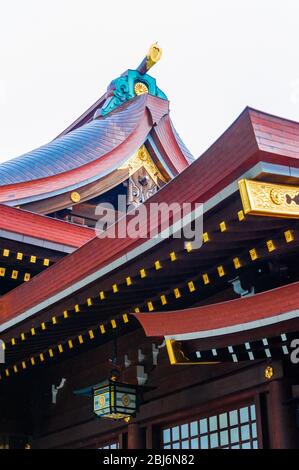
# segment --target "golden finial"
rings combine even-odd
[[[157,42],[150,46],[149,50],[146,56],[141,63],[137,68],[138,72],[143,75],[144,74],[154,65],[159,61],[162,55],[162,49],[158,44]]]
[[[147,70],[148,70],[160,60],[162,55],[162,49],[158,44],[157,42],[151,45],[147,55]]]

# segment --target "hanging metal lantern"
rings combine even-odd
[[[135,414],[138,410],[138,401],[137,386],[132,385],[119,382],[112,380],[108,381],[93,387],[93,410],[96,415],[100,417],[109,418],[119,420],[127,418]]]
[[[98,384],[82,389],[73,392],[77,395],[82,395],[91,398],[93,401],[93,412],[99,417],[104,418],[108,418],[116,420],[128,420],[131,416],[135,415],[139,408],[139,392],[140,388],[139,386],[120,382],[113,378]]]

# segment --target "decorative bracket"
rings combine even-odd
[[[239,276],[238,276],[234,279],[227,281],[232,284],[233,289],[236,294],[240,295],[240,297],[244,297],[254,295],[255,291],[255,290],[254,286],[250,286],[250,291],[243,288]]]
[[[62,378],[59,386],[55,387],[54,383],[53,385],[52,383],[52,404],[56,404],[58,391],[64,387],[66,380],[65,378]]]

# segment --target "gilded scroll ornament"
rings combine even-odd
[[[131,176],[143,166],[147,172],[157,185],[159,179],[165,183],[166,181],[165,179],[153,161],[145,146],[143,144],[134,155],[118,169],[129,169],[129,176]]]
[[[239,187],[243,208],[245,214],[268,216],[287,218],[299,218],[299,187],[252,180],[248,180],[244,179],[239,181]]]

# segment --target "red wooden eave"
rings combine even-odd
[[[162,312],[132,313],[141,324],[147,336],[171,336],[183,334],[205,332],[248,323],[276,316],[280,314],[299,309],[299,281],[292,284],[274,289],[252,296],[204,306],[174,311]],[[299,327],[299,314],[298,312],[297,322]]]
[[[25,210],[7,206],[0,204],[0,230],[21,235],[25,237],[29,237],[75,248],[77,248],[84,244],[95,236],[94,230],[89,228],[73,224],[41,215],[30,212]]]

